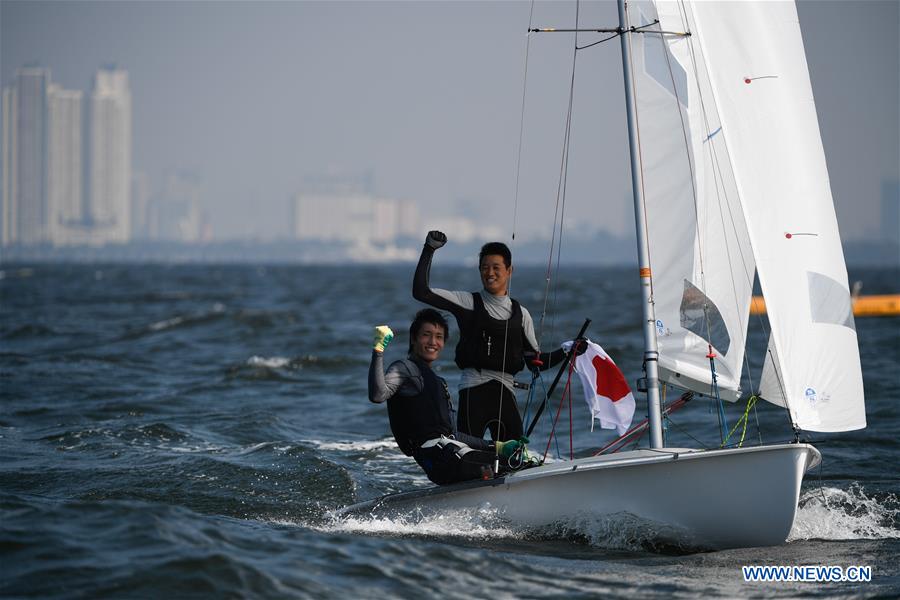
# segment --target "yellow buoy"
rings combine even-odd
[[[855,316],[860,316],[864,317],[873,316],[900,316],[900,294],[889,294],[887,295],[877,295],[859,296],[853,298],[853,312]],[[764,297],[754,296],[751,302],[751,314],[757,315],[766,313],[766,309]]]

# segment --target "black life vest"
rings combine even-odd
[[[450,415],[450,394],[445,381],[434,373],[430,367],[415,358],[406,361],[415,364],[423,378],[423,389],[417,396],[403,396],[398,393],[387,400],[388,412],[391,429],[397,443],[405,455],[410,456],[425,441],[443,436],[449,436],[453,433]]]
[[[473,310],[457,316],[457,320],[460,330],[460,339],[456,347],[455,362],[460,369],[468,368],[485,369],[513,374],[518,373],[524,366],[524,333],[522,325],[522,313],[520,304],[512,298],[512,314],[508,320],[499,320],[490,316],[485,308],[483,300],[479,293],[473,293]],[[507,343],[504,350],[504,339]]]

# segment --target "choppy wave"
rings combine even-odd
[[[355,365],[362,366],[365,362],[355,357],[333,356],[327,357],[310,354],[293,358],[281,356],[267,356],[253,355],[244,362],[228,367],[225,375],[230,378],[253,380],[295,381],[296,372],[307,370],[326,371],[351,367]]]
[[[501,512],[490,507],[446,511],[438,515],[424,515],[418,512],[396,516],[352,516],[336,517],[321,527],[323,531],[338,531],[379,535],[459,538],[485,540],[514,539],[566,540],[604,550],[669,554],[686,554],[706,550],[688,532],[666,524],[649,521],[627,513],[611,515],[575,514],[563,521],[537,528],[518,526],[506,520]],[[801,499],[795,523],[787,541],[822,540],[835,541],[900,539],[900,500],[894,494],[869,495],[857,484],[848,489],[822,488],[807,491]],[[347,449],[341,444],[327,444],[334,449]]]
[[[330,442],[314,440],[310,440],[310,443],[323,450],[350,451],[362,451],[364,452],[376,450],[391,449],[396,449],[396,442],[392,439],[386,439],[382,440],[362,440],[346,442]]]
[[[535,529],[532,535],[562,539],[585,543],[596,549],[636,552],[645,551],[668,554],[684,554],[707,549],[695,541],[690,533],[677,527],[644,519],[629,513],[618,513],[613,515],[573,514],[570,518],[552,525]]]
[[[244,364],[251,367],[261,367],[271,369],[289,369],[300,370],[310,367],[315,367],[323,369],[327,369],[337,367],[344,367],[355,364],[364,364],[359,359],[339,357],[325,357],[309,354],[293,358],[278,356],[267,357],[256,355],[251,356]]]
[[[144,425],[131,425],[120,428],[104,427],[93,427],[72,430],[44,437],[43,440],[56,444],[57,450],[66,451],[89,448],[93,446],[101,446],[115,440],[130,446],[146,446],[161,449],[171,449],[177,451],[202,451],[207,452],[216,449],[214,445],[197,440],[188,447],[187,445],[192,439],[190,435],[177,430],[164,423],[153,423]]]
[[[490,507],[463,510],[447,511],[440,514],[424,517],[418,514],[403,515],[392,517],[335,517],[317,528],[322,531],[356,533],[380,535],[475,539],[499,539],[520,537],[524,533],[504,520],[498,510]]]
[[[703,550],[703,546],[695,543],[687,532],[675,527],[646,520],[627,513],[611,515],[597,515],[577,514],[568,519],[545,526],[531,527],[512,523],[496,508],[486,506],[472,509],[444,511],[437,515],[425,515],[418,513],[390,516],[335,516],[317,528],[324,531],[407,537],[416,536],[431,538],[459,538],[467,540],[494,541],[506,539],[524,541],[544,541],[561,540],[604,550],[635,552],[647,551],[666,554],[685,554]]]
[[[335,281],[333,269],[229,267],[87,267],[42,265],[30,278],[6,267],[0,306],[0,443],[4,460],[0,472],[0,554],[5,554],[0,595],[15,597],[318,597],[457,597],[465,593],[496,597],[675,597],[746,596],[736,564],[800,564],[877,564],[878,579],[858,593],[895,597],[899,571],[893,565],[900,548],[900,493],[894,473],[898,425],[893,380],[882,376],[900,363],[886,322],[858,320],[870,429],[835,438],[818,488],[805,487],[789,545],[683,555],[687,547],[659,542],[673,532],[625,514],[602,518],[578,515],[549,527],[529,528],[510,523],[489,508],[427,517],[331,520],[329,511],[386,494],[431,486],[418,465],[395,447],[384,406],[368,403],[365,391],[372,324],[413,314],[408,288],[409,270],[351,269]],[[629,380],[641,376],[639,316],[621,308],[634,291],[630,272],[597,271],[587,276],[603,282],[587,299],[576,286],[561,286],[555,328],[543,338],[549,346],[574,333],[587,315],[596,319],[592,332],[618,358]],[[715,438],[715,416],[702,404],[678,414],[685,431],[710,423]],[[587,418],[574,421],[575,448],[597,446]],[[466,286],[478,277],[469,267],[441,270],[442,281]],[[523,268],[517,272],[521,290],[543,289],[543,275]],[[439,370],[456,392],[451,348],[446,348]],[[806,590],[768,587],[758,595],[797,596]],[[759,409],[763,425],[781,421],[781,411]],[[688,439],[671,428],[673,446]],[[754,338],[761,356],[768,336]],[[857,591],[834,587],[834,596]]]
[[[287,367],[291,365],[292,359],[284,357],[272,357],[268,358],[255,355],[248,359],[246,364],[254,367],[258,366],[275,369]]]
[[[220,303],[215,303],[209,311],[185,315],[177,315],[170,318],[161,320],[148,324],[143,328],[131,333],[129,337],[144,335],[150,333],[157,333],[173,329],[187,327],[196,325],[220,318],[225,315],[226,307]]]
[[[822,487],[806,491],[800,499],[798,510],[788,541],[819,539],[823,540],[900,539],[900,499],[894,494],[869,494],[857,483],[846,489]]]

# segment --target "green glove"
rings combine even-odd
[[[514,455],[520,448],[524,449],[524,444],[518,440],[510,440],[505,442],[496,442],[495,445],[497,454],[502,458],[507,459]]]
[[[373,349],[377,352],[382,353],[394,337],[393,333],[389,326],[386,325],[376,326],[375,331]]]

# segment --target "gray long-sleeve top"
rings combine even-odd
[[[383,353],[373,351],[368,374],[368,399],[374,403],[382,403],[397,394],[408,397],[420,394],[424,388],[424,379],[417,365],[410,360],[399,360],[392,363],[385,372],[383,368]],[[450,421],[447,428],[453,431],[452,438],[465,444],[474,449],[485,450],[491,452],[495,451],[495,443],[457,431],[455,424],[456,416],[452,403],[448,397]]]
[[[463,291],[451,291],[430,287],[430,271],[435,250],[425,243],[413,279],[412,295],[415,299],[442,310],[447,310],[456,317],[458,325],[461,320],[461,313],[474,310],[473,292]],[[526,357],[537,355],[544,364],[540,368],[543,372],[565,359],[565,352],[559,348],[551,352],[540,353],[536,338],[533,320],[528,310],[520,302]],[[492,380],[498,381],[514,393],[514,376],[508,373],[484,369],[467,368],[462,370],[462,377],[458,389],[472,388]],[[501,321],[510,319],[513,311],[512,300],[509,295],[496,296],[484,289],[480,292],[485,309],[490,317]]]

